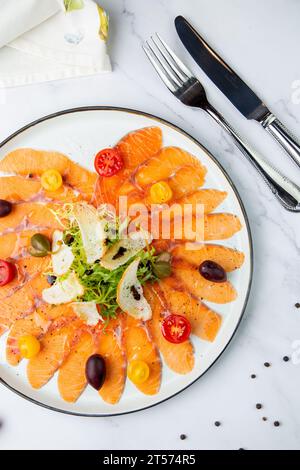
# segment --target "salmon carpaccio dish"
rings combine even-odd
[[[181,148],[164,146],[160,127],[147,127],[129,133],[111,148],[104,149],[91,156],[96,171],[86,170],[62,153],[28,148],[19,148],[6,155],[0,162],[0,329],[6,341],[6,360],[12,367],[27,360],[27,378],[33,389],[40,389],[52,379],[57,381],[59,395],[67,402],[75,402],[90,384],[107,404],[115,404],[121,399],[126,380],[130,380],[142,394],[151,395],[159,393],[164,367],[178,374],[189,374],[195,366],[194,338],[213,343],[223,322],[217,306],[235,301],[238,294],[230,280],[231,272],[241,267],[244,261],[243,253],[224,244],[242,228],[239,218],[234,214],[216,211],[228,194],[220,189],[204,188],[207,169],[198,159]],[[169,230],[167,238],[160,225],[154,229],[150,223],[154,219],[168,222]],[[178,231],[184,208],[188,208],[188,225],[182,232]],[[126,198],[128,212],[125,217],[120,209],[121,201]],[[201,227],[201,240],[197,231],[199,222]]]

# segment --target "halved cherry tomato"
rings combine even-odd
[[[0,260],[0,286],[4,286],[13,280],[15,276],[16,272],[15,266],[11,263],[4,260]]]
[[[173,193],[168,183],[164,181],[160,181],[152,185],[150,189],[150,194],[151,202],[155,204],[162,204],[168,202],[171,198],[172,200]]]
[[[109,177],[113,176],[119,172],[124,166],[124,162],[122,157],[119,151],[115,148],[107,148],[102,150],[96,155],[94,165],[96,172],[101,176],[105,177]]]
[[[37,355],[40,350],[40,343],[38,339],[34,336],[30,335],[27,335],[20,337],[18,341],[18,345],[20,352],[21,356],[26,359],[29,359]]]
[[[166,340],[172,343],[176,343],[177,344],[181,343],[185,341],[189,338],[191,331],[191,326],[189,321],[184,317],[180,315],[174,314],[169,314],[162,322],[161,327],[162,333]]]
[[[46,171],[41,175],[41,184],[44,189],[51,192],[56,191],[62,186],[63,182],[63,180],[61,174],[55,169],[50,169]]]
[[[139,360],[133,360],[128,364],[128,368],[127,373],[129,379],[135,384],[141,384],[145,382],[148,378],[149,377],[150,371],[148,364],[146,362]]]

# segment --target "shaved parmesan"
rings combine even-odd
[[[86,256],[87,262],[92,265],[97,260],[101,259],[107,248],[106,246],[107,234],[105,230],[106,225],[106,221],[100,218],[97,209],[92,205],[85,203],[74,204],[73,215],[79,227]]]
[[[106,252],[101,261],[101,265],[105,268],[109,270],[113,270],[124,264],[143,249],[152,241],[151,235],[147,232],[136,232],[131,234],[126,238],[122,239],[117,242]]]
[[[91,301],[92,302],[75,302],[71,305],[73,310],[76,314],[79,317],[88,325],[93,326],[97,325],[99,321],[103,321],[103,319],[99,313],[97,308],[97,304],[95,302]]]
[[[79,297],[81,297],[84,293],[84,288],[80,283],[75,273],[71,273],[66,279],[62,280],[57,280],[56,283],[49,288],[43,290],[42,294],[42,298],[46,303],[56,305],[68,303],[74,301]]]
[[[63,274],[67,273],[71,266],[74,260],[74,256],[71,248],[63,243],[63,232],[59,230],[55,230],[53,234],[52,243],[52,261],[53,273],[57,276],[63,275]]]
[[[145,321],[151,319],[152,315],[151,308],[144,296],[142,287],[137,277],[137,272],[140,260],[140,258],[137,258],[130,264],[124,272],[122,277],[119,283],[117,291],[117,302],[119,306],[124,312],[133,317],[137,319],[140,319]]]

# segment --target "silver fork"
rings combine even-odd
[[[148,58],[158,74],[169,90],[184,104],[191,107],[200,108],[207,112],[232,138],[235,144],[256,169],[284,208],[294,212],[300,212],[300,188],[272,165],[263,159],[252,150],[241,138],[217,110],[208,102],[205,90],[200,82],[170,48],[156,32],[155,37],[151,36],[151,41],[146,41],[143,48]]]

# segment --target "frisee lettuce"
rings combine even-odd
[[[102,315],[104,319],[108,319],[116,317],[118,308],[119,308],[116,300],[117,294],[117,288],[123,274],[126,269],[132,261],[132,258],[128,262],[112,271],[106,269],[100,265],[100,260],[92,264],[87,263],[80,230],[77,224],[72,223],[64,232],[63,242],[71,246],[74,257],[73,263],[68,273],[60,277],[61,280],[68,276],[72,270],[76,273],[85,290],[83,297],[79,300],[86,301],[94,301],[100,306]],[[141,285],[158,280],[158,278],[154,273],[153,267],[157,258],[154,247],[147,247],[147,249],[141,251],[134,256],[134,258],[140,257],[140,263],[137,273],[137,277]],[[117,242],[120,238],[119,231],[117,231],[114,238],[110,238],[108,242],[111,245]]]

